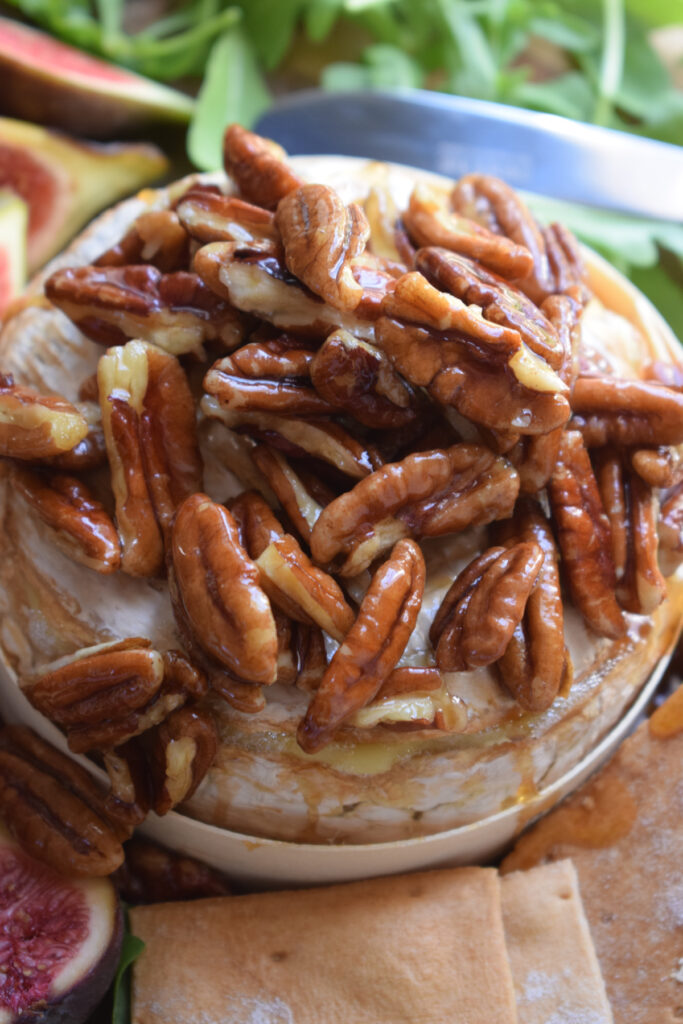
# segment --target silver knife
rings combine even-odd
[[[333,93],[311,90],[292,94],[276,103],[260,120],[255,130],[281,143],[291,155],[318,154],[350,155],[408,164],[453,177],[475,171],[500,176],[513,187],[549,196],[683,223],[683,148],[563,118],[486,101],[417,90],[373,91]]]

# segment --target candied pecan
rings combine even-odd
[[[522,340],[534,353],[542,358],[555,370],[559,370],[566,358],[560,338],[552,323],[526,295],[511,284],[465,257],[441,248],[430,247],[420,249],[416,255],[416,267],[432,284],[471,305],[480,306],[485,319],[518,331]]]
[[[372,186],[363,202],[363,209],[370,228],[370,236],[368,242],[368,248],[374,253],[381,257],[394,261],[401,261],[402,257],[397,248],[395,238],[395,229],[398,216],[398,209],[389,190],[383,187]]]
[[[502,656],[515,629],[522,620],[526,604],[543,563],[543,552],[535,542],[521,542],[509,548],[492,547],[474,559],[458,576],[445,596],[430,631],[430,638],[435,645],[437,665],[444,671],[464,671],[492,664]]]
[[[250,410],[305,417],[326,415],[333,411],[332,406],[311,385],[309,367],[314,354],[308,349],[286,348],[286,342],[276,341],[248,344],[216,362],[204,377],[203,386],[208,393],[215,396],[225,406],[234,410]]]
[[[266,703],[263,687],[237,678],[225,669],[217,669],[209,673],[210,688],[234,708],[244,714],[257,714],[264,710]]]
[[[242,493],[229,503],[229,510],[239,526],[241,543],[251,559],[257,559],[272,541],[276,540],[284,535],[285,531],[263,497],[257,491],[251,490]]]
[[[676,390],[683,390],[683,363],[677,362],[663,362],[660,360],[653,360],[644,364],[642,369],[643,379],[665,385]]]
[[[269,684],[275,681],[277,673],[277,634],[269,602],[259,583],[259,571],[240,544],[237,525],[229,512],[201,492],[186,499],[177,512],[172,530],[171,559],[180,607],[201,647],[221,665],[248,682]]]
[[[88,472],[105,465],[107,461],[106,445],[101,423],[99,404],[97,407],[98,423],[88,422],[88,434],[69,451],[38,460],[44,465],[63,472],[70,473]],[[85,403],[81,403],[81,412]]]
[[[94,262],[94,266],[102,267],[111,266],[124,266],[134,264],[152,264],[163,273],[186,269],[189,261],[190,244],[188,234],[175,212],[166,209],[148,211],[141,213],[118,243],[106,251]]]
[[[228,196],[209,187],[196,185],[181,197],[176,208],[178,218],[190,235],[204,244],[215,241],[234,241],[248,243],[259,241],[275,242],[278,237],[273,213],[233,196]]]
[[[14,486],[36,512],[43,522],[49,527],[56,545],[77,562],[104,574],[115,572],[119,567],[121,559],[121,546],[115,526],[109,515],[84,484],[74,477],[56,473],[43,475],[15,465],[11,473],[11,479]]]
[[[356,313],[336,309],[313,294],[296,278],[290,273],[277,249],[268,243],[251,243],[217,242],[203,246],[194,257],[193,267],[210,289],[244,313],[257,316],[280,329],[308,338],[323,340],[334,328],[343,327],[356,336],[371,341],[375,336],[372,322]]]
[[[533,270],[533,258],[526,246],[516,244],[505,236],[494,233],[473,220],[448,210],[435,190],[425,185],[417,185],[411,194],[408,207],[403,214],[403,222],[412,240],[418,247],[429,246],[438,246],[471,259],[507,278],[524,277]]]
[[[637,449],[631,453],[631,466],[646,483],[655,488],[669,488],[675,486],[683,477],[683,450],[679,447],[667,447],[662,446],[655,448],[643,448]]]
[[[355,202],[346,207],[335,191],[326,185],[306,184],[288,194],[278,205],[275,220],[283,244],[286,267],[309,288],[332,306],[343,311],[355,309],[361,299],[362,287],[355,281],[352,271],[352,261],[364,251],[369,234],[369,225],[361,208]]]
[[[470,525],[487,523],[511,514],[518,493],[519,483],[517,474],[507,462],[482,446],[469,444],[457,444],[448,449],[416,453],[396,463],[386,465],[331,502],[321,513],[311,534],[311,550],[315,559],[322,564],[328,563],[340,552],[348,552],[360,543],[367,543],[377,536],[380,543],[362,568],[384,548],[397,539],[396,529],[403,531],[397,535],[433,536],[460,531]]]
[[[534,542],[543,552],[543,564],[527,601],[523,618],[514,631],[505,651],[497,663],[497,669],[502,682],[523,709],[536,713],[547,709],[553,702],[565,680],[570,667],[564,643],[564,617],[558,566],[558,554],[550,525],[538,506],[527,500],[518,510],[513,519],[502,522],[497,527],[497,538],[505,543]]]
[[[296,653],[294,649],[295,639],[294,634],[295,624],[290,617],[277,607],[273,607],[273,614],[276,626],[278,641],[277,676],[276,683],[283,685],[291,685],[296,682],[298,667],[296,661]]]
[[[610,377],[579,377],[575,384],[572,396],[573,420],[572,426],[580,430],[588,447],[597,447],[610,443],[622,445],[675,445],[683,442],[683,393],[662,385],[638,380],[623,380]]]
[[[163,558],[162,535],[167,536],[176,507],[202,485],[202,467],[197,438],[194,402],[183,370],[176,358],[141,341],[130,341],[125,346],[112,348],[99,360],[98,369],[103,426],[111,470],[112,487],[116,503],[116,515],[123,546],[122,569],[133,575],[155,575],[160,570]]]
[[[661,546],[664,551],[670,555],[683,555],[683,482],[679,482],[665,498],[662,503],[659,521],[659,533]]]
[[[341,328],[330,335],[315,355],[310,366],[311,379],[317,391],[329,405],[348,414],[364,425],[376,429],[389,429],[401,427],[415,420],[418,406],[417,397],[413,388],[398,374],[385,354],[378,348],[355,338]]]
[[[456,183],[451,194],[451,203],[456,211],[489,229],[508,238],[529,251],[533,260],[533,270],[517,280],[518,286],[535,302],[539,303],[548,295],[556,291],[554,276],[549,263],[545,240],[542,232],[526,205],[515,191],[499,179],[486,174],[467,174]]]
[[[171,693],[181,693],[196,700],[206,695],[208,684],[204,672],[190,661],[181,650],[171,650],[163,653],[164,691]]]
[[[311,692],[318,688],[326,670],[328,663],[324,637],[322,631],[319,627],[296,624],[294,636],[294,651],[297,665],[296,686],[304,691]]]
[[[65,730],[70,749],[76,753],[113,747],[157,724],[186,699],[183,694],[162,692],[164,669],[162,656],[140,637],[84,649],[50,666],[25,687],[26,696],[40,712]]]
[[[296,473],[282,453],[263,445],[257,445],[252,451],[252,458],[268,481],[283,508],[303,539],[309,543],[311,532],[323,507],[315,498],[300,476]],[[335,496],[331,493],[326,496],[328,502]],[[316,489],[320,498],[320,489]]]
[[[157,815],[162,815],[192,796],[213,762],[218,748],[218,738],[216,728],[211,717],[205,712],[195,708],[183,707],[173,712],[155,729],[140,739],[145,745],[149,767],[149,777],[152,793],[151,806]]]
[[[303,181],[287,165],[285,151],[277,144],[253,133],[237,124],[232,124],[226,128],[223,141],[223,155],[225,170],[235,183],[242,197],[249,202],[274,210],[282,198],[302,185]]]
[[[41,395],[32,388],[16,385],[10,375],[0,375],[0,455],[27,460],[39,460],[69,451],[85,438],[88,432],[88,425],[82,413],[62,397]]]
[[[580,433],[567,430],[563,435],[557,464],[548,484],[548,496],[553,517],[556,523],[563,567],[566,573],[574,602],[588,624],[598,635],[617,638],[624,634],[626,626],[615,596],[615,569],[611,551],[611,533],[609,521],[604,509],[589,457]]]
[[[213,897],[230,895],[230,888],[223,876],[202,862],[168,849],[141,837],[135,836],[124,845],[125,862],[114,874],[113,880],[121,897],[126,903],[135,905]]]
[[[627,611],[649,615],[666,596],[666,584],[658,566],[657,502],[651,490],[643,480],[625,467],[619,454],[608,451],[600,453],[597,460],[596,475],[604,507],[610,522],[612,557],[615,565],[617,600]]]
[[[102,810],[102,796],[87,771],[38,737],[32,730],[21,726],[4,726],[0,731],[0,815],[14,837],[28,853],[63,873],[82,876],[102,876],[110,874],[122,863],[124,855],[118,836]]]
[[[354,615],[339,586],[331,576],[314,565],[301,549],[295,538],[287,533],[271,542],[256,560],[261,576],[261,584],[273,604],[277,605],[294,620],[306,624],[315,623],[331,636],[341,642],[354,621]]]
[[[121,267],[99,267],[87,266],[57,270],[45,281],[45,294],[51,302],[65,313],[87,337],[103,345],[121,345],[129,339],[143,339],[174,355],[193,352],[202,355],[204,341],[219,340],[232,349],[242,340],[244,332],[242,319],[229,304],[217,297],[196,274],[182,271],[164,275],[152,265],[128,265]]]
[[[298,742],[307,753],[315,752],[328,743],[340,725],[356,711],[371,701],[400,658],[414,628],[424,592],[425,566],[420,548],[412,540],[401,540],[393,549],[389,558],[376,572],[360,607],[358,617],[335,654],[314,696],[297,733]]]
[[[348,720],[355,728],[372,728],[376,726],[404,731],[432,729],[450,732],[462,732],[466,730],[469,718],[467,707],[462,699],[449,693],[439,670],[433,668],[403,667],[393,671],[380,689],[374,700],[359,710]]]
[[[327,462],[349,476],[359,479],[369,474],[382,463],[379,453],[370,445],[364,445],[338,424],[318,419],[305,420],[249,410],[235,410],[224,407],[213,396],[205,396],[201,403],[201,409],[206,415],[219,419],[232,429],[240,430],[257,439],[261,438],[267,440],[271,446],[282,449],[286,454],[301,457],[309,455]]]
[[[355,281],[361,289],[360,299],[355,309],[356,316],[362,319],[374,320],[381,316],[386,296],[395,287],[396,281],[408,271],[405,265],[379,256],[367,250],[354,258],[351,264],[351,271]]]
[[[408,270],[414,269],[416,249],[411,242],[402,219],[398,218],[394,227],[393,240],[398,254]]]
[[[553,284],[553,292],[560,294],[574,293],[581,301],[585,301],[589,295],[585,280],[585,266],[577,240],[570,230],[560,223],[553,223],[541,230],[545,245]]]

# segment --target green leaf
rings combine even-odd
[[[198,96],[194,114],[188,130],[187,149],[191,161],[202,170],[216,170],[222,166],[222,137],[224,129],[230,123],[237,122],[250,127],[269,105],[271,99],[249,42],[242,28],[237,26],[224,34],[214,43],[208,60],[204,79]]]
[[[669,25],[683,25],[683,0],[626,0],[626,7],[630,14],[638,18],[646,25],[653,28]]]
[[[321,77],[321,87],[328,91],[355,91],[370,88],[370,71],[361,64],[346,62],[336,62],[328,65],[323,71]]]
[[[291,42],[299,15],[302,13],[307,0],[242,0],[245,27],[256,55],[266,69],[272,70],[279,64],[285,55]]]
[[[439,0],[439,6],[446,26],[457,49],[459,66],[452,72],[449,83],[453,92],[485,99],[494,99],[496,88],[497,68],[490,45],[482,28],[464,0]]]
[[[545,111],[578,120],[587,120],[590,116],[594,103],[594,91],[584,75],[577,72],[569,72],[544,82],[522,82],[510,94],[509,101],[518,105],[538,110]]]
[[[130,979],[129,968],[140,955],[145,947],[145,943],[129,932],[126,913],[126,930],[124,934],[119,962],[113,985],[113,999],[112,1024],[130,1024]]]
[[[344,7],[344,0],[311,0],[304,14],[304,23],[306,32],[310,40],[314,42],[321,42],[328,37],[337,19]]]
[[[539,36],[560,47],[574,53],[596,50],[600,44],[600,32],[594,24],[556,6],[551,17],[536,16],[531,18],[529,22],[529,29],[535,35]]]
[[[370,86],[378,88],[420,87],[422,79],[422,73],[416,62],[399,49],[388,44],[376,44],[367,48],[363,54],[363,61],[366,65],[369,73]]]

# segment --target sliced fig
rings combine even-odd
[[[102,998],[111,983],[118,963],[123,931],[121,908],[113,885],[107,878],[74,879],[63,876],[26,854],[0,828],[0,1024],[13,1024],[39,1020],[43,1024],[82,1024]]]
[[[5,114],[93,138],[114,138],[132,127],[160,120],[188,122],[194,106],[192,99],[181,92],[86,54],[35,29],[6,18],[0,18],[0,80],[4,84],[0,93],[0,111]]]
[[[12,299],[20,292],[25,283],[26,267],[27,206],[16,194],[6,191],[0,191],[0,321]]]
[[[85,143],[22,121],[0,118],[0,188],[14,192],[28,204],[29,214],[27,258],[30,273],[62,249],[72,236],[100,210],[160,177],[168,167],[168,162],[157,147],[146,144],[105,144]]]

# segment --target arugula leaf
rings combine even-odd
[[[132,964],[140,955],[145,947],[145,943],[129,931],[128,918],[127,912],[125,912],[125,930],[119,962],[113,985],[113,997],[112,1024],[130,1024],[130,976],[129,969]]]
[[[328,37],[337,19],[344,9],[344,0],[311,0],[304,16],[305,31],[312,42],[321,42]]]
[[[187,144],[188,154],[195,165],[204,170],[216,170],[222,166],[222,137],[224,128],[233,121],[250,126],[270,104],[270,94],[265,84],[248,38],[239,25],[220,36],[213,46],[188,132]]]

